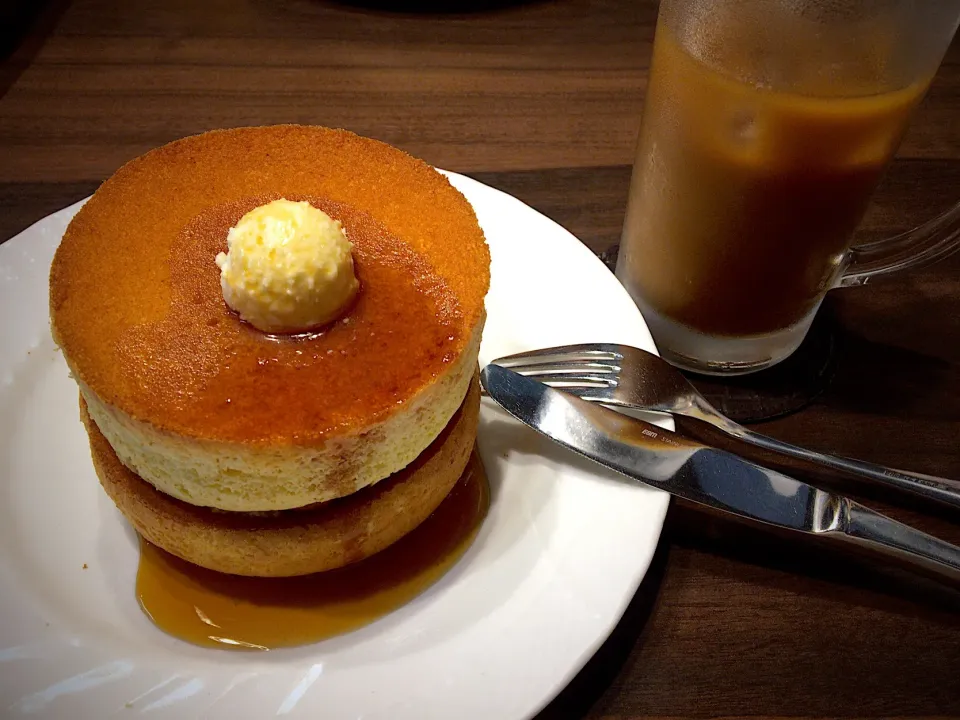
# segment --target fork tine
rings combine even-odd
[[[611,388],[617,386],[617,379],[615,375],[598,375],[586,373],[572,373],[560,375],[552,374],[540,374],[533,369],[518,373],[524,376],[555,388],[567,390],[573,392],[580,388]]]
[[[541,374],[545,376],[562,376],[572,374],[595,374],[616,375],[621,369],[616,365],[592,362],[581,362],[574,361],[567,363],[558,362],[554,363],[546,363],[520,364],[509,366],[505,366],[517,373],[527,375],[531,373]],[[497,360],[493,364],[500,364]]]
[[[519,365],[530,365],[538,363],[609,361],[615,361],[621,359],[622,355],[618,350],[617,346],[609,344],[581,344],[575,345],[559,346],[518,353],[492,361],[502,367],[512,368]]]
[[[584,400],[609,404],[617,404],[611,396],[609,390],[612,388],[605,386],[599,387],[575,387],[565,388],[557,386],[557,388]],[[554,384],[550,383],[551,387]]]

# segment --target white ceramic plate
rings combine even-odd
[[[255,654],[197,648],[161,633],[140,611],[133,595],[138,552],[134,536],[97,483],[78,416],[77,391],[48,333],[47,274],[53,251],[80,203],[47,217],[0,247],[0,698],[0,715],[45,717],[256,718],[279,716],[352,720],[449,719],[508,720],[532,716],[564,687],[613,629],[648,568],[661,531],[668,496],[623,483],[511,421],[487,399],[482,410],[479,447],[491,480],[492,507],[473,547],[441,581],[405,607],[357,631],[306,647]],[[588,341],[624,342],[655,349],[637,308],[601,262],[567,231],[514,198],[465,177],[449,175],[474,206],[492,251],[492,282],[480,361],[539,346]]]

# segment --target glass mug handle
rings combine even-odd
[[[960,248],[960,202],[943,214],[913,229],[886,239],[853,247],[848,251],[844,259],[843,269],[833,287],[862,286],[875,277],[912,268],[929,265],[944,258]]]

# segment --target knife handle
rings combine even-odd
[[[789,444],[753,431],[719,417],[691,416],[673,414],[677,431],[716,447],[727,450],[759,464],[789,473],[800,473],[804,476],[830,480],[850,480],[859,482],[866,487],[872,485],[921,498],[926,501],[949,506],[955,511],[960,509],[960,481],[894,469],[862,461],[827,454]]]
[[[845,516],[835,529],[831,530],[828,535],[881,554],[897,561],[919,567],[953,582],[960,582],[960,548],[874,511],[856,502],[848,500]]]

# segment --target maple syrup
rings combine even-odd
[[[162,419],[164,429],[196,439],[245,443],[319,442],[331,434],[338,437],[352,428],[366,429],[372,418],[384,417],[436,380],[466,345],[459,302],[422,256],[363,211],[320,198],[288,194],[286,200],[304,200],[342,222],[353,244],[352,254],[361,290],[346,316],[313,334],[281,338],[255,330],[225,304],[214,256],[225,250],[228,231],[248,211],[268,200],[265,196],[211,207],[183,227],[171,249],[169,312],[156,321],[132,324],[118,340],[119,371],[149,416]]]
[[[432,585],[462,556],[475,537],[489,505],[489,488],[482,464],[475,450],[461,478],[441,505],[420,526],[392,546],[354,565],[313,575],[289,578],[255,578],[227,575],[195,566],[171,555],[142,539],[136,591],[141,608],[162,631],[196,645],[233,649],[262,650],[308,644],[364,626],[402,606]]]

